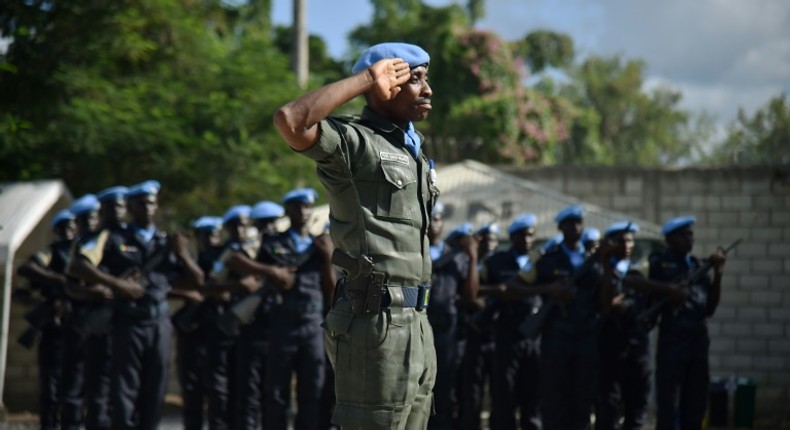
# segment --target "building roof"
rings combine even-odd
[[[639,238],[661,238],[659,225],[586,202],[579,199],[553,190],[535,182],[504,173],[496,169],[475,161],[467,160],[443,168],[438,171],[438,184],[441,194],[439,199],[445,206],[444,218],[445,222],[445,229],[451,229],[455,225],[470,221],[476,226],[496,221],[505,230],[515,217],[522,213],[532,213],[537,216],[536,233],[538,238],[547,238],[557,234],[557,228],[554,218],[559,211],[569,205],[578,204],[583,205],[585,212],[585,227],[596,227],[602,231],[614,221],[633,221],[640,226]]]

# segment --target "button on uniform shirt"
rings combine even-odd
[[[356,256],[367,255],[373,259],[375,270],[387,272],[389,286],[413,286],[430,281],[431,271],[430,245],[426,234],[432,208],[438,196],[438,190],[429,180],[429,162],[422,153],[416,160],[406,145],[404,131],[366,107],[359,119],[331,117],[320,122],[321,136],[317,143],[302,153],[316,162],[319,178],[326,189],[330,207],[330,233],[336,246]]]

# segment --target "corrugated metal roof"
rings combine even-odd
[[[632,221],[640,226],[639,238],[660,238],[660,227],[653,223],[582,201],[577,198],[557,192],[538,183],[513,176],[478,162],[468,160],[442,168],[438,172],[438,185],[441,191],[440,201],[445,204],[445,232],[462,222],[471,222],[476,226],[495,221],[505,230],[515,217],[521,213],[534,213],[537,217],[536,233],[538,238],[548,238],[558,233],[554,217],[560,209],[572,204],[582,204],[586,210],[585,226],[598,228],[602,231],[613,222],[625,220]]]
[[[63,182],[59,180],[44,180],[42,181],[7,183],[0,184],[0,261],[5,261],[9,250],[15,250],[63,195],[71,195]]]

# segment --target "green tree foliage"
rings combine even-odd
[[[535,74],[539,73],[548,67],[558,68],[563,69],[568,67],[572,64],[574,57],[574,47],[572,39],[567,35],[547,30],[537,30],[526,35],[523,39],[513,42],[513,52],[526,63],[531,73]]]
[[[790,164],[790,103],[786,94],[782,93],[770,100],[750,117],[741,108],[736,120],[730,125],[727,136],[722,145],[713,154],[713,161],[720,163],[731,163],[747,165],[766,164]]]
[[[644,89],[644,63],[636,60],[624,60],[618,57],[606,58],[593,55],[573,70],[571,83],[561,91],[579,110],[590,110],[579,116],[579,123],[574,123],[571,142],[558,152],[558,161],[565,163],[631,164],[642,165],[654,165],[676,162],[690,155],[691,141],[696,135],[689,131],[689,114],[678,107],[681,97],[681,93],[665,88],[657,88],[649,92]]]
[[[328,52],[327,46],[323,39],[314,35],[309,35],[308,42],[309,70],[312,79],[321,82],[329,82],[338,80],[345,77],[349,68],[346,64],[331,57]],[[274,43],[283,55],[289,55],[291,51],[292,41],[292,28],[284,26],[276,26],[274,30]]]
[[[104,2],[85,0],[60,0],[56,2],[13,2],[0,7],[1,32],[14,38],[0,65],[0,180],[24,180],[52,177],[63,178],[75,194],[94,192],[108,185],[132,183],[152,177],[164,182],[163,196],[181,219],[207,212],[218,213],[231,204],[278,197],[290,187],[315,181],[308,160],[293,155],[273,129],[271,114],[276,108],[299,93],[286,58],[272,43],[268,18],[269,0],[254,2],[237,7],[218,2],[191,0],[139,0],[127,2]]]

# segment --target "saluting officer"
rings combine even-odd
[[[39,422],[42,430],[54,430],[59,428],[60,415],[63,338],[62,320],[67,305],[65,288],[67,280],[65,271],[71,257],[70,253],[76,228],[73,214],[67,209],[58,212],[52,219],[50,224],[56,239],[44,249],[36,253],[25,263],[16,270],[18,274],[30,280],[32,288],[38,291],[43,298],[50,316],[44,326],[40,327],[41,336],[37,352],[39,395]]]
[[[650,381],[649,327],[639,325],[638,315],[647,309],[650,296],[638,289],[637,283],[642,283],[644,276],[632,263],[630,259],[635,243],[634,237],[639,228],[634,222],[621,221],[611,224],[605,232],[601,255],[603,270],[602,287],[606,298],[599,340],[600,361],[599,366],[598,391],[595,412],[595,430],[636,430],[644,428],[646,423]]]
[[[539,340],[528,339],[517,330],[525,317],[540,305],[540,299],[536,294],[513,300],[500,300],[498,317],[494,327],[495,339],[494,368],[492,388],[492,429],[541,429],[541,421],[538,400],[540,344]],[[516,217],[508,228],[511,244],[510,250],[497,252],[485,261],[481,276],[483,284],[490,286],[502,284],[523,272],[531,272],[537,256],[530,255],[535,235],[535,224],[537,219],[534,214],[523,214]],[[520,416],[520,427],[516,423],[516,409]]]
[[[430,249],[432,261],[432,293],[429,300],[428,317],[434,332],[434,339],[437,357],[437,376],[434,391],[435,415],[431,417],[428,427],[432,429],[450,429],[455,428],[453,421],[453,394],[458,367],[457,330],[458,311],[455,302],[460,299],[469,302],[475,299],[479,285],[479,277],[477,269],[477,241],[472,235],[472,225],[468,223],[462,224],[451,231],[442,242],[440,238],[443,226],[441,215],[433,214],[428,236],[432,244]]]
[[[173,282],[179,281],[199,287],[203,285],[203,274],[189,255],[186,239],[179,235],[168,235],[156,227],[154,220],[158,207],[157,195],[161,186],[157,181],[150,180],[130,187],[126,197],[133,222],[125,230],[112,232],[107,238],[108,246],[96,245],[93,253],[82,253],[93,263],[91,277],[88,281],[100,283],[111,288],[116,299],[112,338],[112,372],[113,376],[112,407],[112,429],[156,429],[159,424],[166,389],[172,330],[166,298]]]
[[[667,286],[665,290],[672,303],[665,306],[660,316],[656,363],[656,374],[657,430],[666,430],[680,428],[686,430],[701,428],[707,404],[709,379],[708,349],[709,343],[706,320],[714,314],[720,301],[722,277],[727,255],[720,249],[709,257],[713,268],[713,278],[706,274],[688,286],[688,276],[702,266],[700,260],[691,255],[694,243],[693,226],[696,220],[692,215],[670,219],[663,225],[662,230],[668,248],[664,253],[651,256],[649,278],[663,283]]]

